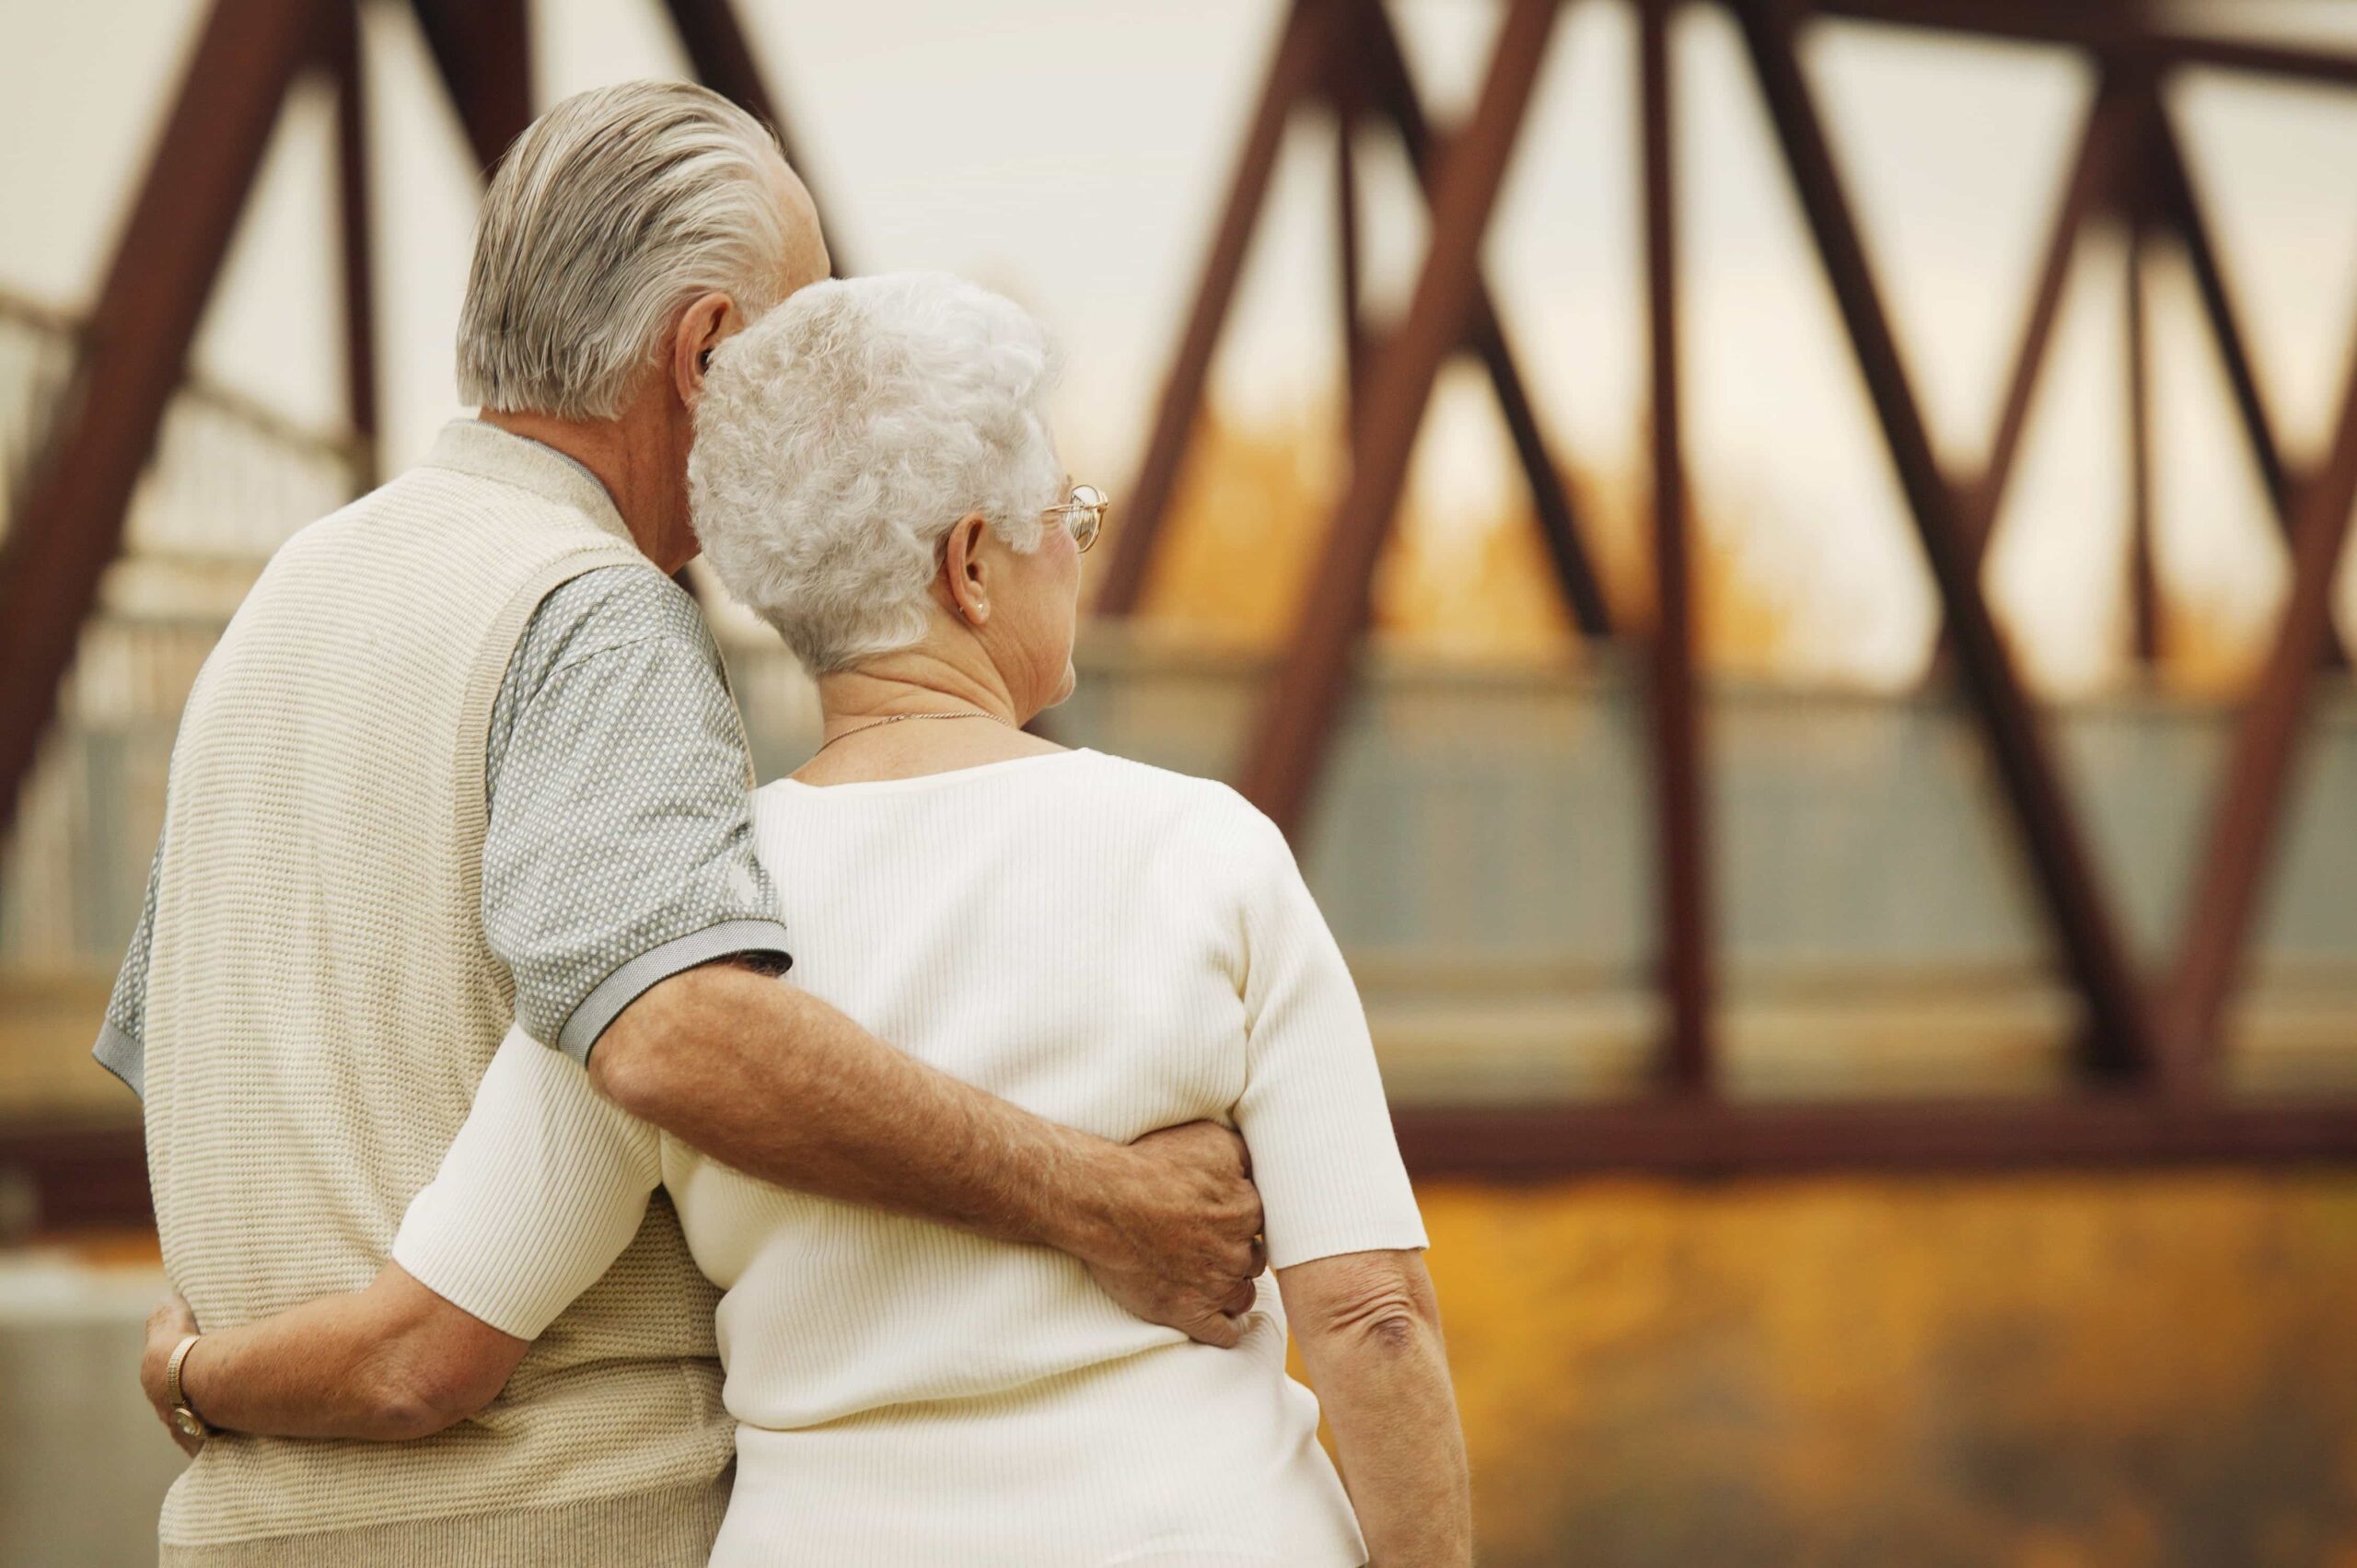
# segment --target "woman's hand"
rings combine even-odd
[[[174,1440],[192,1458],[203,1446],[203,1440],[182,1434],[173,1418],[173,1406],[168,1394],[166,1372],[170,1355],[183,1339],[199,1331],[189,1304],[175,1291],[168,1291],[148,1317],[140,1369],[142,1387],[156,1413]]]

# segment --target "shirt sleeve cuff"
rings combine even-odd
[[[592,990],[565,1022],[555,1043],[560,1050],[586,1065],[595,1043],[620,1013],[653,985],[690,969],[738,954],[769,954],[791,964],[785,928],[774,920],[744,919],[726,922],[662,944],[624,963]]]
[[[138,1040],[108,1019],[103,1025],[92,1054],[99,1063],[123,1082],[134,1094],[144,1098],[144,1044]]]
[[[1403,1216],[1388,1221],[1373,1221],[1354,1225],[1339,1225],[1303,1233],[1285,1232],[1281,1227],[1267,1238],[1270,1266],[1281,1269],[1331,1257],[1371,1251],[1420,1251],[1429,1249],[1429,1239],[1419,1217]]]

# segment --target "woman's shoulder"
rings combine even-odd
[[[790,778],[771,781],[753,793],[753,813],[757,821],[780,822],[833,802],[918,797],[970,788],[1018,793],[1028,800],[1055,803],[1051,817],[1074,832],[1091,820],[1102,823],[1129,845],[1145,844],[1215,861],[1259,863],[1287,853],[1283,836],[1271,820],[1234,788],[1220,781],[1087,749],[1081,749],[906,779],[813,788]]]
[[[1092,786],[1126,797],[1126,803],[1197,847],[1216,849],[1225,857],[1245,856],[1257,859],[1273,854],[1288,854],[1283,833],[1271,819],[1238,791],[1225,782],[1109,754],[1090,751],[1084,755],[1094,761]]]

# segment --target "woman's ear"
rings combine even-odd
[[[981,514],[973,511],[953,524],[945,540],[942,579],[949,609],[970,627],[979,628],[986,623],[990,614],[986,565],[982,559],[982,547],[989,525]]]
[[[733,300],[725,293],[714,292],[691,301],[681,313],[673,338],[668,366],[675,393],[683,405],[692,407],[700,396],[714,348],[726,337],[736,315]]]

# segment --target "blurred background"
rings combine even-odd
[[[697,75],[776,121],[822,209],[841,271],[946,268],[1018,297],[1066,343],[1060,431],[1071,469],[1116,497],[1063,739],[1234,780],[1288,829],[1357,974],[1430,1224],[1490,1564],[2357,1564],[2357,585],[2341,567],[2357,468],[2357,15],[2352,0],[110,0],[0,14],[0,1565],[142,1562],[177,1458],[136,1393],[137,1326],[159,1284],[134,1100],[87,1058],[155,842],[179,706],[258,566],[293,529],[421,456],[453,405],[452,343],[482,167],[537,108],[612,79]],[[768,778],[815,742],[808,690],[772,639],[700,577]]]

